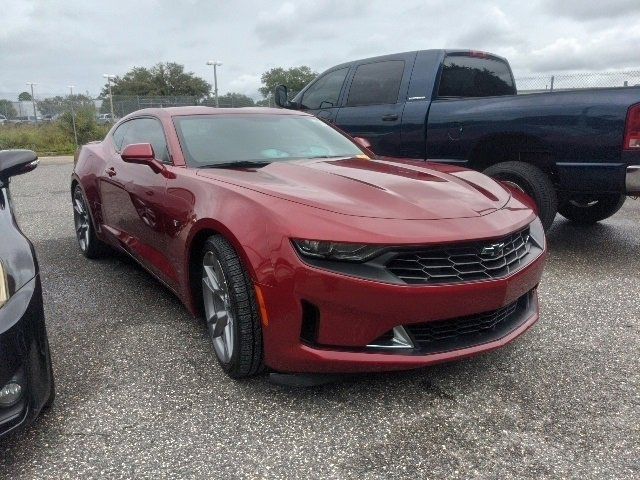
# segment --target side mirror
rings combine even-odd
[[[375,158],[375,154],[372,150],[371,148],[371,144],[366,138],[360,137],[354,137],[353,139],[355,143],[367,153],[371,158]]]
[[[35,169],[38,164],[38,157],[33,151],[27,150],[5,150],[0,152],[0,182],[5,183],[11,177],[29,172]]]
[[[149,143],[139,143],[137,144],[133,144],[127,145],[121,153],[121,157],[124,162],[129,163],[145,165],[149,166],[155,173],[161,173],[164,169],[164,165],[155,159],[155,154],[152,145]]]
[[[360,146],[369,149],[371,149],[371,144],[366,138],[360,137],[354,137],[354,141]]]
[[[275,94],[274,98],[276,105],[282,108],[290,108],[290,103],[288,99],[288,88],[284,85],[277,85],[275,89]]]

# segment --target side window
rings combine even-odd
[[[480,97],[504,95],[514,95],[516,91],[509,67],[505,62],[497,59],[482,57],[474,57],[458,55],[450,55],[444,59],[438,93],[438,97]]]
[[[312,85],[305,92],[301,102],[301,107],[307,109],[314,109],[329,108],[337,106],[339,96],[343,84],[349,69],[348,67],[330,72],[321,77]]]
[[[381,104],[393,104],[397,102],[399,90],[403,75],[405,64],[404,60],[394,60],[360,65],[356,71],[351,86],[346,106],[357,106]]]
[[[169,163],[169,156],[163,129],[159,121],[151,118],[140,118],[126,122],[131,126],[126,130],[122,144],[122,148],[130,144],[141,143],[151,143],[157,159],[165,163]]]
[[[129,126],[130,122],[127,122],[120,125],[114,132],[112,136],[116,149],[119,153],[122,149],[122,144],[127,130]]]

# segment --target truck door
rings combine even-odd
[[[415,57],[415,53],[392,55],[364,63],[357,63],[344,105],[339,109],[335,124],[351,135],[365,138],[370,142],[375,153],[387,156],[398,156],[402,155],[401,127],[408,86]]]
[[[349,67],[342,68],[330,71],[319,77],[303,92],[299,104],[301,110],[313,114],[319,118],[330,123],[334,123],[339,106],[339,98],[346,78],[349,71]]]

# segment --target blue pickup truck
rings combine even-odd
[[[439,49],[408,52],[353,61],[332,67],[321,74],[289,101],[286,85],[276,87],[276,103],[281,107],[308,111],[354,136],[367,139],[376,155],[413,158],[464,165],[521,188],[536,201],[545,228],[549,228],[558,212],[569,220],[587,224],[607,218],[619,210],[628,195],[640,196],[640,87],[574,90],[518,95],[510,66],[504,58],[484,52]]]

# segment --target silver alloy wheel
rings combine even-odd
[[[203,272],[202,279],[204,307],[207,324],[215,352],[221,362],[227,363],[232,359],[234,344],[234,320],[231,308],[228,285],[220,261],[213,251],[207,251],[203,258]]]
[[[73,202],[75,229],[76,227],[76,234],[79,245],[82,251],[86,251],[89,245],[89,233],[90,223],[89,214],[85,205],[81,191],[77,189],[74,194]]]

